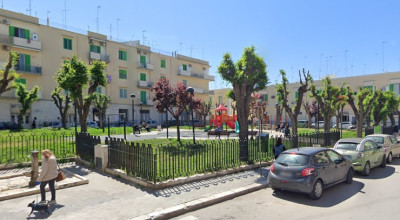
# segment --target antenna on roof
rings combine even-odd
[[[3,6],[3,0],[1,0],[1,8],[5,8]]]
[[[29,9],[25,10],[28,11],[29,11],[29,15],[31,16],[31,11],[32,13],[31,6],[31,0],[29,0]]]
[[[143,40],[142,45],[145,45],[145,41],[146,39],[145,34],[146,30],[143,30],[142,32],[142,36]]]
[[[49,15],[50,11],[47,11],[47,19],[46,17],[47,26],[49,26]]]
[[[97,11],[96,24],[96,28],[98,34],[99,32],[99,9],[102,7],[98,5],[97,7]]]
[[[194,49],[192,45],[191,44],[190,51],[190,57],[192,57],[192,53],[193,49]]]
[[[65,31],[67,28],[67,10],[68,12],[67,7],[67,0],[64,0],[64,9],[62,10],[64,17],[63,23],[64,29]]]

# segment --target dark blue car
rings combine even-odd
[[[269,176],[268,176],[270,185],[273,190],[284,190],[308,194],[313,199],[319,199],[322,195],[324,189],[339,183],[344,182],[351,184],[353,179],[354,170],[352,166],[352,162],[333,150],[325,148],[307,147],[288,150],[280,154],[276,161],[271,166]]]

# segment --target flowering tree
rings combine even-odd
[[[264,114],[266,107],[266,102],[262,100],[262,95],[260,94],[253,93],[251,97],[250,104],[250,112],[249,116],[252,124],[251,130],[253,131],[254,123],[254,117],[255,119],[260,112],[259,120],[261,119],[263,114]],[[258,113],[260,107],[261,111],[259,112]]]
[[[203,117],[204,125],[205,127],[206,125],[206,117],[209,113],[211,108],[212,102],[210,99],[208,103],[207,103],[203,101],[204,102],[199,101],[200,104],[199,104],[198,108],[195,109],[195,112]]]
[[[305,110],[308,117],[308,128],[311,128],[312,118],[316,116],[319,110],[317,105],[316,100],[313,100],[311,104],[307,101],[303,102],[303,106]]]

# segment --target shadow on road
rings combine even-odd
[[[381,179],[386,178],[394,174],[395,172],[395,168],[391,166],[386,166],[385,168],[381,168],[379,167],[372,169],[369,176],[363,176],[362,174],[358,173],[356,174],[355,178],[364,179]]]
[[[284,191],[273,192],[273,196],[282,199],[292,202],[310,206],[319,207],[331,207],[339,204],[352,197],[358,193],[365,193],[361,191],[364,187],[364,183],[357,181],[353,181],[352,185],[345,184],[343,183],[324,190],[322,197],[318,200],[311,200],[306,194],[295,193]]]
[[[25,219],[45,219],[49,218],[52,214],[52,213],[58,209],[60,209],[64,207],[64,205],[57,204],[55,205],[50,205],[49,209],[48,210],[50,214],[44,213],[43,215],[38,212],[39,211],[34,211],[31,216],[29,216]]]

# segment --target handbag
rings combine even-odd
[[[66,179],[66,175],[65,174],[61,169],[59,165],[58,166],[58,174],[56,178],[56,182],[59,182]]]

